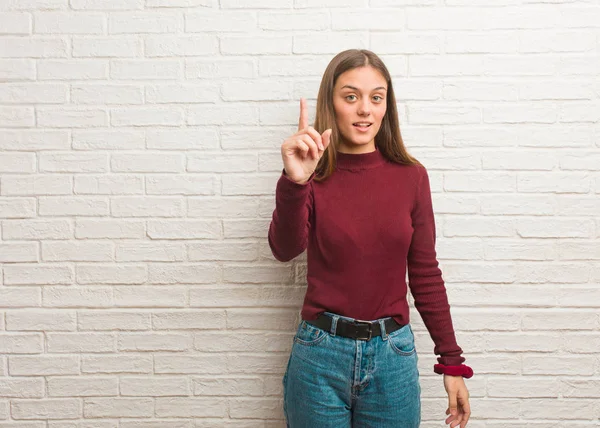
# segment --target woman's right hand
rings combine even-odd
[[[281,147],[281,151],[286,175],[292,180],[300,184],[305,184],[315,170],[319,161],[330,142],[332,130],[327,128],[321,135],[312,127],[308,125],[308,110],[306,100],[302,97],[300,100],[300,115],[299,119],[298,132],[286,139]]]

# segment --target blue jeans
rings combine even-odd
[[[388,335],[385,331],[384,319],[378,320],[382,329],[382,336],[375,336],[369,341],[353,339],[335,335],[338,318],[353,319],[329,312],[324,312],[333,318],[331,332],[325,331],[302,320],[298,325],[287,367],[282,381],[284,399],[283,408],[288,428],[418,428],[421,420],[421,390],[417,365],[418,360],[411,325],[407,324]]]

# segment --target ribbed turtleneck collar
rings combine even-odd
[[[386,159],[378,149],[372,152],[356,154],[345,153],[337,151],[337,168],[347,170],[357,170],[374,168],[385,163]]]

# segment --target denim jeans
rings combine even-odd
[[[299,323],[293,342],[292,349],[282,381],[284,399],[283,408],[288,428],[408,428],[419,427],[421,419],[421,390],[417,365],[418,360],[411,325],[407,324],[390,334],[385,333],[385,318],[378,320],[382,329],[382,336],[376,336],[367,341],[339,336],[335,334],[338,318],[353,319],[329,312],[324,312],[333,318],[332,328],[329,332],[312,325],[303,320]]]

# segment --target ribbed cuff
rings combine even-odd
[[[282,172],[280,178],[285,178],[285,181],[288,182],[293,185],[303,187],[307,185],[312,181],[316,174],[315,170],[309,177],[306,182],[301,184],[294,181],[288,176],[284,168],[283,167]]]
[[[469,378],[473,376],[473,372],[472,368],[464,364],[456,366],[452,366],[440,364],[434,364],[434,372],[440,374],[444,374],[454,376],[462,376],[466,378]]]

